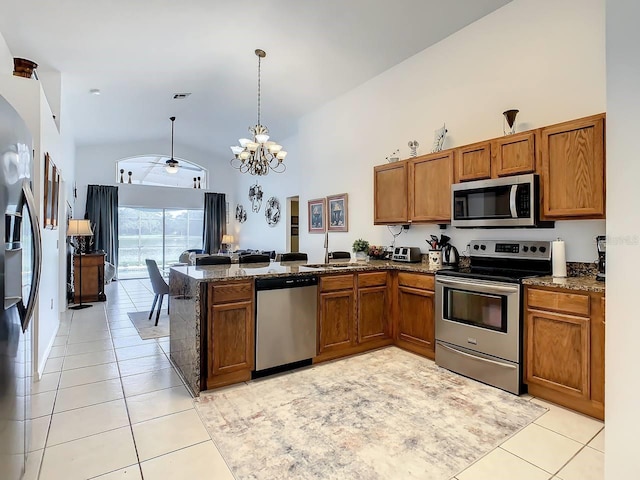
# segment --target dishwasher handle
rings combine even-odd
[[[261,278],[256,279],[255,284],[256,291],[272,290],[294,288],[299,288],[318,285],[318,277],[314,275],[315,276],[287,276],[283,277]]]

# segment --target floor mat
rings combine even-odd
[[[169,316],[164,312],[159,316],[158,326],[155,326],[155,312],[150,321],[148,312],[128,312],[127,314],[137,330],[141,339],[145,340],[154,338],[167,337],[170,335],[170,323]]]
[[[448,480],[543,414],[547,409],[534,403],[440,368],[434,362],[393,347],[220,390],[202,393],[195,403],[210,434],[237,479],[429,479]]]

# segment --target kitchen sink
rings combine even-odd
[[[349,263],[336,263],[334,264],[310,264],[304,265],[305,267],[314,268],[347,268],[360,266],[359,264]]]

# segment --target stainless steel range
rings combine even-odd
[[[443,270],[436,273],[436,363],[445,368],[516,394],[522,393],[523,387],[521,367],[523,354],[522,280],[527,277],[551,274],[551,242],[541,241],[506,241],[480,240],[470,242],[470,267],[456,270]]]

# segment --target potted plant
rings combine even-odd
[[[366,260],[368,254],[369,248],[369,242],[362,239],[358,239],[353,242],[352,248],[356,255],[356,259],[361,260]]]

